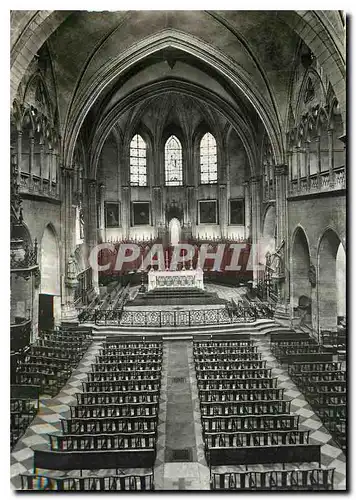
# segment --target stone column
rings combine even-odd
[[[17,136],[17,168],[18,170],[17,175],[18,183],[20,186],[21,178],[21,173],[22,153],[22,131],[18,131]]]
[[[100,242],[104,242],[106,241],[106,237],[105,216],[105,185],[100,183],[99,188],[99,225],[98,223],[99,229],[99,233],[98,238]]]
[[[251,198],[250,185],[249,181],[245,181],[247,182],[244,182],[244,201],[245,207],[244,205],[245,217],[245,239],[247,239],[251,237]]]
[[[219,187],[219,221],[221,233],[221,237],[224,238],[227,236],[227,221],[228,223],[227,216],[227,195],[226,184],[220,184]]]
[[[97,219],[97,181],[94,179],[87,179],[87,189],[88,199],[87,197],[88,209],[87,211],[88,215],[88,227],[87,236],[88,240],[89,252],[97,245],[98,241],[97,234],[98,233],[97,226],[98,228]],[[96,294],[99,294],[99,282],[98,271],[95,269],[92,270],[93,287]]]
[[[192,237],[196,237],[197,214],[197,208],[196,189],[194,185],[190,186],[187,186],[187,196],[188,214],[189,221],[191,225]]]
[[[34,167],[34,137],[30,137],[30,153],[29,166],[30,180],[29,184],[32,188],[33,169]]]
[[[130,229],[131,213],[130,215],[130,188],[127,184],[126,186],[122,186],[122,197],[121,195],[122,203],[121,211],[122,219],[122,224],[123,238],[127,238],[129,237]]]
[[[155,228],[155,233],[157,237],[158,233],[157,229],[163,222],[163,215],[162,194],[162,190],[161,186],[154,186],[152,189],[152,195],[153,193],[152,200],[152,221],[153,225]]]
[[[251,260],[253,267],[253,284],[254,288],[257,287],[259,276],[259,256],[259,251],[258,247],[261,234],[260,224],[261,216],[261,201],[260,197],[261,177],[253,177],[250,179],[251,185],[251,195],[252,217],[252,225],[251,229],[252,237],[252,260]]]
[[[333,139],[334,133],[333,129],[328,129],[328,149],[329,169],[329,184],[330,188],[334,188],[334,158],[333,143]]]
[[[288,228],[287,205],[287,191],[288,165],[285,164],[275,165],[276,218],[277,230],[277,238],[276,245],[278,253],[279,263],[278,270],[273,279],[277,280],[278,294],[278,301],[275,314],[275,317],[286,319],[289,317],[288,309],[289,297],[288,287],[289,279],[289,273],[287,272],[288,258]]]
[[[74,296],[75,280],[73,276],[73,268],[71,255],[75,245],[75,220],[73,208],[73,188],[74,168],[64,166],[62,169],[62,210],[64,225],[64,237],[62,240],[62,245],[64,261],[63,271],[62,292],[62,314],[61,320],[65,323],[78,323],[77,311],[74,306]]]

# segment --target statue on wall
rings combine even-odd
[[[312,264],[311,264],[308,271],[308,278],[310,283],[313,288],[316,286],[316,269],[314,265]]]
[[[74,256],[71,254],[68,260],[67,265],[67,279],[66,281],[68,286],[72,286],[72,287],[77,285],[77,268]]]

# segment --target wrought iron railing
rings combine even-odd
[[[82,323],[95,323],[96,325],[162,327],[211,325],[236,323],[245,322],[253,322],[261,316],[255,308],[244,308],[232,310],[231,308],[225,308],[221,309],[212,309],[177,311],[133,311],[118,309],[112,310],[82,311],[79,315],[79,321]]]

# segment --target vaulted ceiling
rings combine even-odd
[[[309,36],[306,29],[302,35],[303,26],[310,26],[315,15],[310,14],[310,23],[306,15],[289,11],[124,11],[115,12],[52,11],[26,11],[20,16],[16,10],[12,15],[12,45],[11,62],[16,68],[22,48],[26,46],[26,31],[36,18],[36,12],[42,12],[42,24],[38,23],[32,30],[38,37],[32,37],[33,45],[47,42],[56,82],[64,161],[70,163],[79,132],[90,139],[91,161],[98,153],[98,149],[120,116],[132,109],[140,109],[155,102],[157,108],[179,93],[194,101],[195,105],[205,107],[222,115],[241,135],[244,142],[258,144],[265,130],[269,136],[277,161],[284,161],[284,146],[291,78],[301,38]],[[338,58],[341,74],[343,70],[342,20],[335,11],[329,16],[320,12],[319,21],[329,30],[327,34],[334,45],[333,49]],[[17,69],[14,73],[12,89],[16,88]],[[47,28],[41,33],[40,26]],[[316,35],[310,44],[315,43]]]

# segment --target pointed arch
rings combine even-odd
[[[214,136],[210,132],[206,132],[203,136],[200,141],[200,147],[199,151],[200,161],[200,184],[216,184],[218,180],[217,152],[217,144]]]
[[[329,226],[323,233],[319,241],[317,258],[318,270],[317,290],[318,298],[318,317],[319,331],[326,330],[336,330],[339,314],[346,315],[346,262],[345,249],[342,241],[336,231]]]
[[[303,296],[309,299],[311,298],[311,284],[309,280],[309,274],[311,262],[310,257],[310,248],[308,239],[304,228],[300,225],[298,225],[293,233],[290,257],[290,289],[291,303],[293,310],[298,307],[300,298]],[[311,320],[311,315],[308,319]]]
[[[130,144],[130,186],[147,186],[147,147],[146,143],[140,134],[136,133],[132,138]]]
[[[165,142],[164,154],[165,176],[165,184],[168,186],[179,186],[183,185],[183,177],[182,154],[182,147],[180,141],[176,135],[171,135]]]

